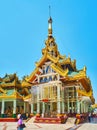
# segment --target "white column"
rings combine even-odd
[[[59,82],[60,77],[59,73],[58,76],[58,80]]]
[[[44,115],[45,111],[45,103],[43,101],[42,106],[42,112]]]
[[[37,87],[37,113],[40,113],[40,109],[39,96],[39,87]]]
[[[70,112],[69,107],[69,96],[68,99],[67,104],[68,108],[67,106],[68,110],[68,114]]]
[[[4,114],[4,100],[2,100],[2,103],[1,114]]]
[[[87,113],[88,111],[88,103],[87,105]]]
[[[85,114],[87,111],[87,102],[85,102]]]
[[[16,114],[16,100],[14,100],[13,103],[13,114]]]
[[[84,114],[85,112],[85,101],[83,105],[84,105]]]
[[[64,113],[64,107],[65,109],[64,103],[63,101],[62,104],[62,113]]]
[[[80,104],[78,100],[77,101],[77,113],[80,113]]]
[[[58,83],[57,90],[57,113],[61,113],[60,108],[60,85]]]
[[[65,108],[64,99],[64,87],[62,90],[62,113],[64,113],[64,106]]]
[[[88,105],[86,103],[86,112],[89,112],[87,111]]]
[[[78,92],[76,92],[76,100],[77,98],[76,105],[77,113],[80,113],[80,106],[78,98]]]
[[[62,102],[62,113],[64,113],[64,106],[65,108],[64,102]]]
[[[85,114],[86,112],[86,102],[85,104]]]
[[[80,102],[80,113],[82,113],[82,102]]]
[[[68,89],[70,88],[67,88],[68,92],[67,90],[67,101],[68,99],[67,104],[67,110],[68,108],[67,112],[69,113],[70,112],[69,105],[69,90]]]
[[[81,113],[83,113],[83,102],[81,100]]]
[[[31,113],[34,113],[34,108],[32,103],[31,106]]]

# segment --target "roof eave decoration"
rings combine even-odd
[[[65,75],[66,77],[69,71],[68,68],[65,70],[62,69],[58,66],[53,63],[50,65],[51,67],[52,68],[62,76],[64,77]]]
[[[59,59],[59,55],[58,57],[53,57],[48,54],[47,55],[47,59],[51,60],[52,62],[57,63]]]
[[[86,75],[86,71],[82,70],[78,71],[70,71],[73,72],[70,74],[68,74],[69,80],[74,80],[86,78],[87,79]],[[76,72],[75,73],[74,75],[71,74],[73,73]]]
[[[12,96],[15,98],[19,99],[23,99],[23,97],[24,96],[20,95],[20,93],[15,90]]]
[[[78,89],[77,92],[82,95],[85,96],[90,97],[91,100],[93,104],[95,103],[95,99],[94,99],[92,90],[91,90],[88,92],[87,92],[83,90]]]
[[[30,94],[29,87],[30,86],[27,86],[21,89],[23,90],[19,93],[22,95],[26,96]]]
[[[71,61],[71,58],[69,57],[66,58],[66,56],[63,56],[61,61],[59,61],[60,65],[63,65],[70,64],[74,71],[75,70],[76,72],[76,60]]]
[[[42,57],[39,62],[36,62],[36,67],[38,67],[42,65],[47,59],[47,53],[45,53]]]
[[[7,87],[16,87],[14,86],[19,87],[21,86],[20,80],[19,82],[17,75],[16,77],[16,74],[9,74],[11,75],[6,74],[4,78],[3,77],[1,83],[0,81],[0,86],[4,88]]]
[[[2,87],[7,87],[16,86],[15,81],[14,81],[10,83],[8,83],[2,82],[0,85]]]
[[[91,98],[92,104],[95,104],[95,99],[92,95]]]
[[[67,81],[74,81],[74,80],[81,83],[84,88],[87,92],[89,92],[91,88],[91,86],[87,81],[87,77],[79,76],[80,77],[76,76],[78,77],[68,77]],[[65,80],[66,82],[66,79]]]
[[[34,71],[33,71],[29,77],[28,78],[27,76],[25,80],[29,82],[32,82],[36,77],[35,73],[36,74],[40,74],[41,72],[40,73],[40,68],[38,67],[41,67],[44,63],[45,61],[49,60],[55,63],[57,63],[59,59],[59,57],[55,58],[57,57],[52,57],[48,54],[47,54],[43,55],[43,56],[40,60],[40,61],[36,63],[36,67]]]
[[[30,76],[25,78],[26,81],[30,83],[32,83],[33,79],[34,81],[37,76],[36,75],[36,74],[40,74],[41,73],[39,68],[37,67],[31,74]]]
[[[4,89],[0,87],[0,91],[5,94],[6,94],[6,90],[4,90]]]
[[[88,92],[87,92],[83,90],[78,89],[77,92],[84,96],[86,96],[91,97],[92,95],[92,90],[91,90]]]
[[[83,78],[78,80],[80,81],[78,82],[82,82],[81,83],[87,92],[89,92],[91,88],[91,85],[87,82],[87,78]]]
[[[86,77],[86,72],[84,71],[78,71],[80,72],[73,77],[77,77],[75,78],[79,77],[77,78],[82,77]]]
[[[4,93],[5,94],[0,95],[0,99],[22,99],[23,101],[23,96],[21,95],[16,91],[13,91],[15,92],[11,95],[8,95]]]
[[[44,54],[42,58],[41,58],[39,62],[36,62],[36,67],[39,67],[43,65],[45,61],[49,60],[55,63],[57,63],[59,59],[59,55],[58,57],[52,57],[52,56],[48,54]]]
[[[25,101],[29,99],[31,99],[32,95],[30,94],[27,96],[23,97],[24,102]]]
[[[25,87],[31,87],[32,85],[32,84],[26,81],[22,81],[21,87],[22,85],[23,89]]]
[[[87,78],[86,73],[85,67],[84,69],[80,71],[74,75],[72,76],[68,75],[67,77],[64,78],[66,79],[62,78],[63,82],[64,80],[66,84],[68,82],[71,81],[73,82],[74,81],[80,82],[86,91],[89,92],[91,88],[91,86],[89,78]]]
[[[61,64],[66,64],[71,63],[71,58],[69,57],[67,58],[66,58],[59,63]]]
[[[97,108],[97,104],[90,105],[93,107],[91,108]]]

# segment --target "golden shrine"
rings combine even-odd
[[[42,122],[39,117],[46,118],[54,118],[62,116],[60,115],[68,114],[72,115],[75,114],[88,113],[88,112],[90,105],[94,104],[95,100],[93,96],[93,92],[91,82],[89,78],[87,77],[86,72],[86,67],[80,70],[79,71],[76,67],[76,60],[71,60],[70,56],[68,57],[61,55],[56,44],[55,39],[52,34],[53,34],[52,25],[52,18],[50,17],[48,21],[48,37],[46,41],[45,42],[45,47],[42,51],[42,55],[41,59],[37,62],[36,63],[36,67],[34,71],[29,76],[25,77],[23,81],[20,81],[16,75],[16,74],[11,75],[7,75],[3,78],[0,79],[0,109],[1,117],[7,116],[16,116],[17,113],[23,113],[28,112],[32,114],[36,114],[36,118],[35,122]]]
[[[25,102],[24,101],[25,97],[29,95],[30,95],[28,85],[27,88],[23,88],[22,85],[21,81],[18,78],[16,74],[12,74],[10,75],[6,74],[3,78],[0,78],[0,117],[4,118],[13,117],[15,118],[16,116],[16,114],[20,113],[22,114],[29,111],[29,103]]]
[[[45,42],[45,47],[42,51],[42,55],[41,59],[37,62],[36,61],[36,66],[35,70],[31,73],[31,75],[25,78],[26,82],[32,84],[31,87],[31,95],[32,93],[31,102],[31,112],[33,113],[37,113],[38,117],[43,117],[43,118],[52,117],[52,118],[57,117],[63,114],[73,114],[88,113],[88,112],[90,105],[95,103],[95,100],[93,96],[93,92],[90,79],[87,77],[86,72],[86,67],[82,68],[84,69],[78,70],[76,67],[76,60],[72,61],[70,57],[62,56],[59,52],[54,38],[52,34],[52,18],[50,17],[48,21],[48,37],[46,41]],[[36,122],[40,122],[37,117]]]

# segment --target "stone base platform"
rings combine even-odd
[[[45,118],[40,117],[36,117],[34,121],[34,123],[44,123],[57,124],[61,124],[66,122],[66,119],[64,118],[49,118],[43,117]]]
[[[16,122],[18,120],[15,118],[0,118],[0,122]]]

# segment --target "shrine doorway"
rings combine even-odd
[[[44,104],[44,117],[56,117],[57,107],[57,103],[55,102],[47,102],[45,103]]]
[[[51,114],[50,109],[50,104],[51,103],[47,102],[45,104],[45,117],[50,117],[50,112]]]

